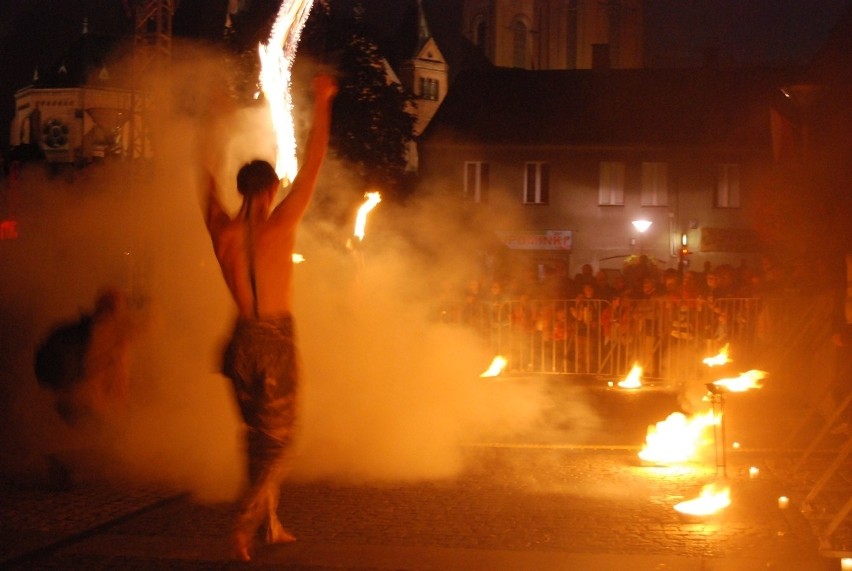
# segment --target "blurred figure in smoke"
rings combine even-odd
[[[70,485],[72,468],[79,469],[82,463],[92,460],[106,452],[109,444],[125,426],[130,408],[130,358],[132,337],[140,330],[140,322],[130,309],[126,295],[118,289],[106,289],[98,295],[93,312],[82,314],[77,320],[61,324],[54,328],[37,349],[35,357],[35,372],[40,384],[54,393],[56,397],[55,408],[60,417],[72,430],[71,440],[79,441],[68,453],[51,455],[48,460],[53,484],[62,488]]]
[[[314,77],[314,115],[303,164],[284,199],[273,209],[273,204],[280,182],[273,167],[266,161],[256,160],[244,165],[237,174],[237,188],[243,199],[239,213],[233,219],[225,212],[211,176],[207,204],[206,223],[224,278],[238,309],[238,317],[230,340],[224,352],[223,373],[231,380],[247,432],[249,475],[251,485],[236,523],[234,541],[238,557],[248,561],[255,533],[263,530],[267,543],[282,543],[296,540],[282,526],[277,516],[280,485],[290,466],[288,455],[295,425],[298,378],[292,315],[292,257],[298,224],[309,205],[328,144],[332,101],[338,89],[335,80],[326,74]]]

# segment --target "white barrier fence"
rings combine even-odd
[[[651,299],[609,301],[596,299],[568,300],[515,300],[492,304],[483,302],[459,311],[453,320],[474,328],[484,339],[495,355],[501,355],[508,360],[506,371],[565,374],[580,374],[622,378],[638,363],[643,369],[643,378],[675,383],[688,379],[701,378],[705,358],[715,355],[727,344],[741,356],[752,353],[761,330],[760,302],[753,298],[724,298],[712,300],[689,299],[685,300]]]

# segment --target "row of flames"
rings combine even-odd
[[[646,464],[658,466],[672,466],[688,464],[697,461],[708,446],[715,443],[716,429],[722,422],[722,413],[713,409],[688,416],[680,412],[671,413],[666,419],[648,427],[645,444],[637,455]],[[704,517],[717,513],[731,504],[730,486],[714,482],[704,486],[698,497],[678,503],[673,508],[686,517]],[[752,369],[732,378],[721,378],[707,385],[710,392],[705,400],[712,400],[712,394],[732,392],[740,393],[761,387],[761,382],[766,376],[766,372]],[[619,388],[634,389],[642,387],[641,379],[642,370],[637,363],[626,378],[618,383]],[[727,343],[717,355],[705,358],[702,363],[711,368],[725,365],[731,362]],[[757,474],[756,468],[751,469],[749,474]]]
[[[715,435],[709,432],[721,424],[722,414],[713,409],[688,416],[680,412],[673,412],[666,419],[648,427],[645,444],[638,454],[641,461],[647,465],[660,466],[682,466],[698,461],[708,446],[714,443]],[[705,486],[698,497],[676,504],[673,508],[685,516],[698,517],[710,515],[730,505],[730,488],[725,485],[712,483]],[[759,370],[750,370],[732,378],[721,378],[711,383],[713,393],[726,392],[737,393],[759,388],[767,373]],[[610,387],[616,386],[620,389],[633,390],[641,388],[643,368],[636,362],[624,379],[615,383],[608,383]],[[717,355],[703,359],[702,363],[711,368],[732,363],[729,353],[729,345],[726,344]],[[498,354],[480,377],[493,378],[500,376],[508,361]],[[754,467],[749,471],[752,477],[758,473]]]

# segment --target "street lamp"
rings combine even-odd
[[[640,235],[639,240],[640,252],[640,256],[643,255],[643,239],[644,233],[652,226],[652,221],[645,219],[632,220],[632,224],[639,233]]]

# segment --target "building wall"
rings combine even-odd
[[[659,151],[650,152],[633,149],[568,149],[564,147],[477,147],[434,141],[421,147],[421,183],[423,190],[449,193],[462,201],[464,161],[483,161],[489,164],[488,202],[469,206],[480,211],[481,232],[567,230],[572,232],[571,272],[576,272],[583,263],[590,263],[596,268],[620,269],[625,256],[642,253],[657,258],[661,267],[677,267],[681,235],[687,233],[691,267],[700,270],[705,262],[738,264],[741,260],[756,261],[757,251],[702,251],[702,235],[716,228],[716,243],[729,232],[736,238],[748,227],[748,203],[751,191],[769,166],[769,158],[759,153],[742,151],[735,156],[712,150]],[[664,206],[642,206],[641,201],[641,165],[643,161],[666,162],[669,166],[668,200]],[[600,164],[602,160],[624,161],[626,167],[623,205],[603,206],[599,204]],[[734,162],[740,165],[741,177],[740,208],[721,208],[714,206],[718,162]],[[545,161],[550,167],[549,202],[545,205],[523,204],[524,170],[527,161]],[[650,219],[654,224],[641,237],[630,222],[639,218]],[[564,253],[538,252],[539,258],[565,257]],[[735,240],[721,240],[727,244],[742,243]]]
[[[111,135],[107,133],[109,126],[98,127],[92,109],[121,110],[125,112],[130,109],[130,96],[129,91],[110,89],[70,88],[57,89],[43,88],[26,88],[16,93],[16,110],[11,127],[10,140],[12,146],[34,142],[40,146],[49,162],[70,163],[80,161],[88,161],[103,154],[104,144],[109,136],[125,151],[128,145],[127,137],[120,129],[125,123],[121,121]]]
[[[433,38],[429,38],[414,58],[401,64],[399,76],[402,85],[416,97],[416,107],[415,111],[417,118],[414,131],[415,135],[419,135],[429,123],[447,94],[449,80],[448,65]],[[436,92],[424,93],[424,81],[433,82],[437,88]]]
[[[465,0],[463,6],[463,35],[476,45],[481,45],[483,52],[494,65],[501,67],[518,67],[526,69],[588,69],[595,65],[593,54],[596,45],[606,46],[610,66],[614,68],[637,68],[643,66],[643,8],[641,0],[611,0],[605,3],[594,0]],[[524,55],[519,57],[517,26],[524,28]]]

